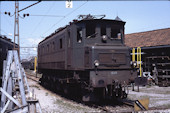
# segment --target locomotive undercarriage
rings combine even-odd
[[[82,100],[86,102],[92,101],[93,102],[107,100],[112,100],[120,98],[122,99],[127,97],[126,88],[124,87],[122,87],[122,85],[118,83],[115,83],[115,84],[104,86],[106,87],[95,87],[87,90],[86,92],[87,93],[82,96]]]
[[[97,76],[95,78],[99,84],[95,86],[94,85],[93,81],[95,80],[90,77],[90,74],[95,73],[97,72],[95,71],[65,71],[47,70],[43,72],[43,75],[41,79],[41,84],[51,90],[55,91],[55,92],[64,94],[66,96],[81,99],[86,102],[93,102],[105,100],[111,100],[119,98],[126,98],[127,96],[127,89],[124,84],[124,86],[122,86],[122,83],[112,80],[112,83],[109,83],[108,80],[106,80],[102,81],[102,80],[99,73],[101,72],[98,72],[98,75],[94,75]],[[105,75],[105,78],[111,79],[110,78]]]

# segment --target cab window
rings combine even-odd
[[[71,41],[70,43],[71,40],[70,37],[71,39],[70,35],[71,37],[70,31],[68,31],[68,47],[70,47],[70,45]]]
[[[112,28],[111,29],[111,38],[116,39],[121,39],[121,34],[120,29]]]
[[[101,29],[101,36],[106,35],[106,26],[102,25],[100,31]]]
[[[94,38],[95,36],[95,31],[96,25],[93,23],[90,22],[86,24],[86,37],[89,38]]]
[[[80,43],[82,42],[82,36],[83,38],[82,33],[82,28],[77,28],[77,42]]]
[[[62,43],[62,39],[59,40],[60,44],[60,48],[61,50],[63,46]]]

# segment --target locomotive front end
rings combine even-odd
[[[130,59],[129,48],[128,48],[124,46],[103,46],[105,47],[98,45],[95,46],[87,47],[85,51],[86,60],[85,58],[85,60],[87,68],[89,65],[91,69],[89,70],[90,80],[90,84],[93,89],[96,98],[97,95],[98,96],[101,98],[126,98],[127,96],[127,90],[126,86],[133,82],[136,75],[136,71],[133,71],[130,65]]]
[[[121,21],[112,21],[112,23],[109,21],[105,21],[105,23],[100,22],[100,25],[93,23],[88,22],[86,25],[86,34],[90,33],[88,32],[91,32],[92,35],[87,36],[86,41],[86,45],[84,55],[85,57],[84,61],[86,69],[89,70],[89,83],[92,88],[91,90],[95,96],[93,97],[104,98],[102,99],[119,98],[126,98],[127,96],[127,90],[126,86],[133,82],[137,74],[131,67],[130,62],[130,53],[129,48],[124,45],[124,25],[125,23]],[[92,33],[92,31],[93,26],[97,26],[97,28],[95,28],[95,33]],[[90,27],[89,27],[91,31],[88,31],[87,32],[88,27],[87,29],[88,23]],[[89,99],[91,98],[89,97],[88,99],[84,97],[84,100]]]

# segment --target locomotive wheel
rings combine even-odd
[[[51,84],[49,86],[52,91],[56,90],[55,89],[55,79],[51,77],[50,76],[49,82],[47,82]]]
[[[161,81],[159,81],[158,84],[159,87],[167,87],[168,85],[167,81],[163,80]]]
[[[55,85],[55,91],[59,92],[61,89],[61,85],[58,80],[57,82],[56,80]]]
[[[125,91],[122,91],[122,98],[125,99],[127,98],[127,95]]]
[[[104,98],[105,100],[106,94],[105,88],[95,88],[94,91],[95,96],[98,98],[103,100]]]
[[[167,81],[162,81],[162,85],[163,87],[167,87],[168,85]]]
[[[41,82],[44,87],[47,87],[47,81],[45,80],[47,80],[45,75],[42,76],[42,81]]]
[[[63,84],[63,92],[67,97],[69,94],[69,85],[67,84]]]

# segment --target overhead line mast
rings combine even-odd
[[[42,1],[39,1],[22,9],[20,11],[19,8],[19,1],[15,1],[15,19],[14,30],[14,50],[18,50],[19,58],[20,56],[20,46],[19,33],[19,15],[20,17],[19,12],[20,12],[24,10],[33,6],[34,5],[38,4],[38,3]],[[15,40],[18,39],[18,48],[15,47],[16,45],[15,44]]]
[[[0,36],[1,34],[1,0],[0,2]]]
[[[19,1],[15,1],[15,17],[14,30],[14,50],[18,50],[19,58],[20,56],[20,47],[19,34]],[[15,40],[18,39],[18,48],[15,47]]]

